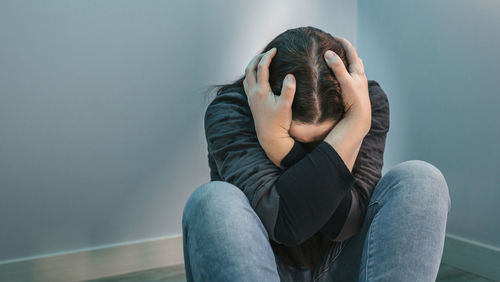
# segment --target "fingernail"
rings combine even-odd
[[[288,73],[287,78],[290,82],[294,82],[294,78],[293,75],[289,74]]]
[[[325,55],[326,59],[330,62],[332,62],[336,60],[336,57],[333,52],[334,51],[328,50]]]

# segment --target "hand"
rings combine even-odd
[[[371,124],[371,106],[369,96],[368,85],[362,61],[358,56],[356,50],[348,40],[341,37],[337,37],[341,42],[345,50],[349,64],[349,73],[340,58],[332,51],[328,50],[325,54],[325,59],[328,65],[333,71],[341,86],[341,90],[346,112],[345,116],[336,125],[330,132],[325,139],[326,142],[333,146],[351,172],[360,149],[363,140],[370,130]]]
[[[253,117],[256,131],[259,142],[271,160],[278,166],[280,161],[293,146],[294,141],[289,134],[290,125],[292,120],[292,113],[291,106],[294,98],[295,90],[295,79],[292,74],[288,74],[283,81],[283,86],[281,92],[281,96],[276,96],[272,91],[269,82],[269,66],[277,51],[276,48],[271,48],[268,52],[257,55],[250,62],[245,70],[245,78],[243,82],[244,88]]]
[[[364,121],[366,132],[369,130],[371,123],[371,106],[369,97],[368,84],[364,69],[363,61],[358,56],[356,51],[352,44],[347,39],[340,37],[335,37],[340,40],[346,52],[348,63],[349,61],[349,72],[348,72],[339,56],[329,49],[325,54],[325,59],[328,65],[333,71],[340,84],[343,100],[345,104],[346,116],[354,116]]]

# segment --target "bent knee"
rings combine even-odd
[[[231,207],[242,203],[249,203],[244,193],[236,186],[228,182],[222,181],[211,181],[201,185],[195,189],[188,199],[183,209],[182,222],[184,225],[188,218],[197,217],[209,216],[213,214],[230,213],[228,212],[235,209]]]
[[[409,190],[408,193],[420,199],[427,199],[440,205],[444,205],[449,212],[451,205],[451,200],[447,183],[445,178],[441,171],[435,166],[426,161],[418,160],[409,160],[398,164],[391,169],[388,173],[390,173],[397,177],[398,181],[402,181]]]

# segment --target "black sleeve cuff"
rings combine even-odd
[[[350,211],[352,199],[352,195],[349,191],[345,196],[342,201],[337,208],[334,213],[329,219],[327,223],[321,228],[320,232],[326,235],[330,240],[334,240],[337,237],[344,226]]]
[[[282,169],[286,169],[291,166],[304,157],[308,154],[308,152],[304,144],[295,140],[293,141],[295,141],[293,146],[289,153],[281,160],[280,164],[280,168]]]
[[[344,181],[350,186],[354,184],[355,180],[354,176],[353,175],[343,160],[333,147],[328,143],[326,141],[322,141],[318,146],[320,149],[326,153],[335,165]]]

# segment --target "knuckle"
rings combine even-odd
[[[364,75],[365,73],[364,67],[361,65],[359,65],[357,69],[359,74]]]
[[[266,92],[265,89],[265,87],[263,85],[259,84],[258,86],[257,84],[257,89],[256,89],[259,94],[262,94]]]
[[[338,76],[336,77],[338,82],[343,85],[349,84],[350,82],[350,80],[348,76]]]
[[[286,109],[286,108],[290,108],[292,105],[292,103],[288,100],[290,99],[285,99],[280,103],[281,107],[282,107]]]

